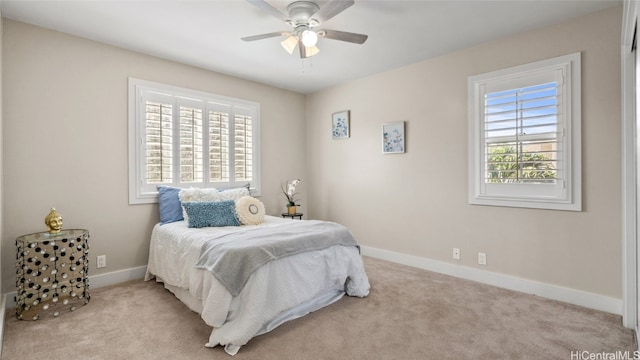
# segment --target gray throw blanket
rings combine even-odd
[[[203,244],[200,257],[196,268],[209,270],[224,285],[233,296],[237,296],[241,291],[252,273],[262,265],[276,259],[309,251],[325,249],[335,245],[350,246],[358,246],[354,238],[347,228],[337,223],[314,220],[304,220],[281,226],[262,228],[254,228],[243,232],[230,234],[210,240]]]

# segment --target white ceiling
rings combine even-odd
[[[556,23],[620,4],[622,0],[512,0],[490,1],[484,0],[450,1],[418,0],[409,1],[387,0],[356,0],[355,4],[317,28],[338,30],[367,34],[369,39],[362,45],[320,38],[318,46],[322,52],[306,60],[300,59],[296,50],[291,56],[279,44],[284,38],[278,37],[251,42],[240,41],[241,37],[278,31],[290,31],[290,26],[244,0],[208,0],[190,1],[168,0],[1,0],[0,8],[4,17],[80,36],[116,46],[306,94],[352,80],[413,63],[505,36]],[[269,4],[285,13],[289,1],[268,0]],[[320,7],[328,1],[317,0]]]

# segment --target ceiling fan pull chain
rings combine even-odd
[[[305,65],[307,62],[308,60],[308,64],[309,66],[307,67],[310,71],[313,67],[313,58],[309,57],[305,58],[301,58],[301,72],[303,75],[306,71]]]

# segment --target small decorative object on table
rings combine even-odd
[[[62,228],[63,220],[62,215],[57,212],[55,208],[52,207],[49,213],[45,218],[44,221],[47,226],[49,229],[49,233],[51,234],[55,234],[60,232]]]
[[[30,234],[21,236],[16,239],[17,250],[16,259],[17,289],[16,300],[16,315],[19,319],[30,320],[37,320],[48,314],[57,317],[63,310],[74,311],[79,306],[86,305],[90,300],[88,274],[89,231],[82,229],[72,229],[62,230],[62,216],[53,208],[44,220],[50,231]]]
[[[299,178],[287,183],[286,191],[284,186],[282,186],[282,190],[287,200],[287,213],[290,215],[295,215],[297,212],[297,205],[298,207],[296,196],[299,194],[294,191],[296,187],[301,181]]]

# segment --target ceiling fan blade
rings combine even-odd
[[[252,41],[264,39],[274,37],[288,35],[291,33],[289,32],[271,32],[273,33],[269,33],[251,36],[243,37],[242,36],[241,40],[248,41]]]
[[[354,4],[354,0],[343,1],[345,0],[333,0],[322,6],[318,12],[314,16],[321,24],[327,21],[348,8]]]
[[[275,17],[281,20],[286,22],[289,18],[288,16],[272,6],[265,1],[263,0],[248,0],[246,1],[250,3],[266,12]]]
[[[368,39],[368,35],[340,31],[334,30],[318,30],[318,36],[330,39],[344,41],[353,43],[362,44]]]

